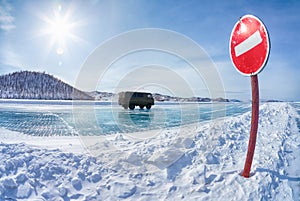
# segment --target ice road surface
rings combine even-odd
[[[149,138],[142,139],[132,138],[128,135],[123,133],[112,135],[85,147],[78,136],[62,136],[40,137],[32,136],[0,127],[0,200],[150,200],[281,200],[300,200],[300,134],[299,130],[300,118],[300,109],[299,104],[287,103],[264,103],[260,108],[260,115],[258,136],[252,169],[252,177],[245,179],[239,175],[243,168],[247,150],[251,116],[249,111],[235,116],[231,116],[200,124],[186,125],[180,128],[166,128]]]

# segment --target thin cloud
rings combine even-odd
[[[0,29],[4,31],[9,31],[17,27],[15,25],[14,22],[15,20],[13,16],[11,15],[12,7],[8,2],[4,1],[0,3]]]

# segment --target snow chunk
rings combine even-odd
[[[73,178],[71,182],[73,187],[74,187],[74,189],[78,190],[78,191],[82,189],[82,183],[80,179],[76,177],[74,178]]]
[[[15,181],[11,178],[6,178],[3,183],[4,187],[7,189],[14,189],[18,187]]]
[[[219,164],[219,160],[217,156],[216,155],[212,153],[208,153],[206,157],[206,163],[209,164]]]
[[[119,182],[115,182],[114,184],[113,182],[112,189],[114,194],[119,198],[123,198],[123,199],[127,198],[131,196],[135,193],[137,189],[136,185],[134,185],[134,184],[130,182],[126,183]]]
[[[25,184],[21,184],[18,188],[17,194],[17,198],[22,199],[29,198],[31,196],[33,188],[32,190],[32,188],[30,184],[26,183]]]
[[[45,190],[41,193],[42,197],[43,197],[47,200],[49,200],[55,196],[48,190]]]
[[[137,166],[141,166],[142,164],[142,157],[135,152],[133,152],[127,157],[126,161],[132,164]]]
[[[171,165],[179,159],[185,153],[180,150],[175,148],[172,148],[165,150],[161,152],[162,151],[155,152],[152,157],[149,158],[146,162],[155,166],[159,168],[160,169],[164,169],[169,166]]]
[[[91,178],[93,183],[95,183],[99,182],[102,178],[100,174],[96,173],[95,173],[93,174],[92,174]]]
[[[68,191],[68,189],[64,187],[60,186],[58,189],[58,192],[61,197],[65,197],[67,195]]]
[[[24,184],[24,182],[28,179],[26,175],[24,173],[20,173],[16,178],[16,182],[19,184]]]

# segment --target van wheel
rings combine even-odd
[[[147,105],[146,106],[146,107],[148,110],[151,109],[151,105],[149,104]]]
[[[136,105],[130,104],[129,107],[130,110],[134,110],[135,106]]]
[[[139,106],[141,110],[142,109],[144,108],[144,105],[141,105]]]

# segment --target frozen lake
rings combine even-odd
[[[150,110],[141,110],[136,108],[135,110],[125,110],[115,103],[103,102],[85,102],[59,101],[23,101],[17,100],[3,101],[0,101],[0,126],[9,130],[16,131],[27,134],[37,136],[43,136],[60,135],[64,136],[75,135],[102,135],[143,131],[181,126],[194,123],[208,121],[217,118],[241,114],[251,110],[251,103],[162,103],[158,103]]]
[[[251,170],[253,174],[249,180],[240,176],[246,156],[251,118],[251,103],[199,104],[159,103],[150,110],[124,110],[116,104],[79,102],[74,105],[69,101],[0,101],[0,162],[0,200],[10,199],[17,200],[51,200],[119,200],[127,196],[130,200],[218,200],[221,196],[222,200],[298,200],[300,176],[299,162],[300,128],[300,103],[261,103],[260,108],[259,126],[254,159]],[[71,136],[78,135],[99,135],[85,137]],[[124,132],[145,131],[150,131],[126,134]],[[52,137],[30,137],[34,135]],[[28,134],[25,135],[12,131],[17,131]],[[159,132],[152,130],[159,128]],[[176,128],[182,125],[182,129]]]

